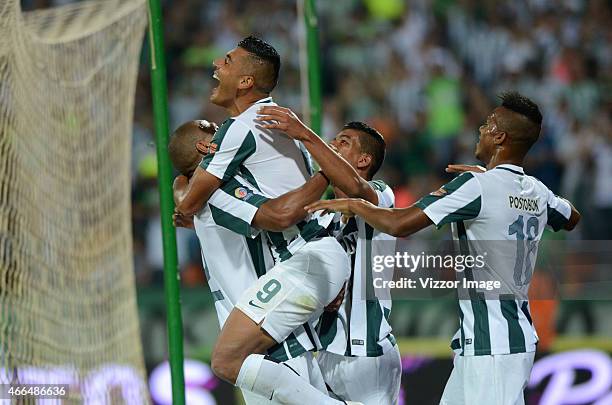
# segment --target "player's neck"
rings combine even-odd
[[[521,167],[523,166],[523,158],[507,156],[503,153],[496,153],[491,159],[486,166],[488,170],[492,169],[497,166],[503,164],[510,164],[515,165]]]
[[[230,116],[233,117],[238,115],[245,111],[258,101],[268,97],[270,97],[270,95],[263,94],[259,93],[250,93],[244,95],[238,96],[230,106],[226,108],[227,111]]]

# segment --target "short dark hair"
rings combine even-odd
[[[347,122],[343,127],[343,129],[352,129],[360,132],[359,141],[360,139],[361,152],[369,154],[372,156],[372,163],[368,172],[369,177],[373,177],[380,168],[383,162],[385,157],[386,143],[383,136],[379,131],[363,122],[357,121]]]
[[[281,63],[280,56],[275,48],[261,39],[251,35],[241,40],[238,44],[239,47],[247,51],[258,65],[268,66],[263,77],[258,77],[259,81],[256,85],[261,92],[270,93],[275,87],[278,81],[279,74]]]
[[[207,141],[211,139],[213,135],[204,131],[200,124],[200,120],[195,120],[186,122],[180,126],[171,134],[168,145],[168,150],[169,156],[174,167],[183,175],[190,177],[200,161],[202,160],[202,156],[195,147],[198,141]]]
[[[525,154],[533,144],[538,140],[541,129],[542,119],[542,115],[539,108],[535,102],[515,91],[511,91],[503,93],[498,96],[502,102],[501,106],[507,110],[519,115],[523,119],[514,119],[498,121],[500,125],[500,129],[505,131],[511,136],[511,143],[519,145],[523,150]]]
[[[511,91],[503,93],[498,96],[502,102],[502,106],[526,117],[535,124],[541,125],[542,121],[542,115],[538,106],[538,105],[528,98],[515,91]]]

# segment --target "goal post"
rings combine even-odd
[[[176,232],[172,222],[172,217],[174,206],[172,184],[172,168],[167,149],[169,132],[168,119],[167,86],[161,5],[160,0],[148,0],[149,6],[149,28],[151,81],[153,102],[157,160],[158,164],[158,182],[160,193],[160,208],[162,231],[164,266],[164,289],[167,314],[167,325],[173,404],[181,405],[185,404],[183,337],[183,328],[180,301],[179,275],[176,238]]]
[[[319,33],[317,12],[316,7],[316,0],[297,0],[298,23],[301,31],[300,40],[300,70],[302,86],[303,114],[306,121],[316,134],[322,136],[321,132],[322,128],[322,98],[320,52]]]

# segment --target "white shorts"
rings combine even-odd
[[[321,313],[324,307],[336,297],[350,273],[350,264],[348,256],[339,243],[333,237],[327,237],[314,241],[310,241],[290,258],[277,264],[243,293],[236,307],[257,323],[277,342],[282,342],[298,327]]]
[[[348,357],[324,351],[320,352],[317,358],[324,378],[334,394],[344,400],[357,401],[367,405],[394,405],[398,402],[401,380],[401,360],[398,348],[394,345],[393,349],[378,357]]]
[[[455,355],[454,366],[443,393],[440,405],[469,405],[476,404],[499,405],[524,405],[524,399],[523,392],[528,382],[534,360],[535,352],[523,353],[497,355],[467,356]]]
[[[328,393],[322,373],[316,358],[314,357],[312,352],[307,352],[302,355],[288,360],[283,363],[287,365],[300,375],[301,378],[307,381],[316,388],[327,395]],[[269,405],[278,402],[274,402],[267,398],[258,395],[248,390],[241,390],[246,405]]]

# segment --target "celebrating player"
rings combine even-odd
[[[361,402],[367,405],[391,405],[397,402],[401,380],[401,359],[388,320],[391,308],[389,289],[374,289],[371,259],[367,260],[365,246],[371,246],[371,256],[394,253],[395,247],[395,238],[374,229],[359,217],[354,217],[341,226],[340,216],[336,216],[337,224],[335,233],[351,257],[352,268],[344,303],[338,312],[326,312],[322,316],[318,331],[324,351],[317,358],[326,381],[334,393],[343,398]],[[385,140],[378,131],[362,122],[348,122],[331,143],[333,150],[324,143],[316,134],[303,124],[291,110],[281,107],[262,107],[259,112],[264,128],[278,129],[295,139],[301,141],[329,178],[334,187],[335,197],[360,197],[381,208],[391,208],[394,204],[394,195],[391,189],[380,180],[371,181],[383,162],[385,153]],[[348,164],[339,164],[337,153],[345,159]],[[374,291],[379,293],[380,297],[375,296]]]
[[[322,210],[336,211],[348,215],[358,215],[375,228],[395,236],[407,236],[434,223],[438,227],[451,222],[454,237],[459,239],[461,248],[477,254],[485,254],[477,248],[485,245],[479,241],[514,241],[514,246],[495,259],[495,265],[472,271],[466,271],[466,277],[497,277],[512,291],[526,291],[534,267],[538,244],[546,225],[557,231],[561,229],[572,230],[580,219],[579,213],[569,202],[555,195],[536,178],[526,175],[521,167],[526,154],[539,137],[542,119],[538,106],[526,97],[513,92],[501,95],[502,104],[488,116],[485,124],[480,127],[480,136],[476,148],[476,157],[487,165],[484,173],[466,172],[406,209],[381,209],[364,200],[344,199],[316,202],[306,208],[311,212]],[[468,298],[460,297],[460,327],[451,344],[456,353],[453,370],[449,378],[440,403],[444,405],[457,404],[524,404],[523,391],[528,381],[538,338],[531,321],[528,302],[524,294],[517,299],[485,299],[481,292],[471,290]]]
[[[202,256],[209,287],[214,298],[215,306],[221,327],[245,290],[256,282],[258,278],[274,265],[265,238],[251,227],[251,223],[262,229],[277,230],[287,228],[305,217],[304,200],[311,202],[318,200],[327,187],[328,181],[322,174],[316,174],[303,186],[276,199],[270,200],[254,192],[242,178],[236,176],[214,192],[202,210],[192,217],[188,218],[175,214],[174,219],[175,225],[195,229],[202,248]],[[217,125],[202,120],[186,122],[171,135],[168,147],[170,157],[174,166],[183,176],[177,177],[176,183],[188,181],[204,155],[215,151],[210,149],[210,142]],[[272,359],[282,362],[315,387],[327,394],[327,390],[316,359],[312,355],[311,351],[319,347],[319,343],[314,340],[315,332],[309,323],[299,327],[284,341],[266,351]],[[247,405],[271,404],[269,399],[254,394],[246,390],[242,390]]]
[[[341,402],[326,396],[287,368],[260,354],[286,338],[336,297],[347,279],[350,271],[347,255],[335,238],[329,236],[329,226],[334,216],[312,216],[288,231],[268,233],[277,264],[246,291],[231,312],[220,334],[213,352],[212,367],[215,374],[241,388],[286,404],[316,403],[321,404],[337,404]],[[257,38],[247,37],[221,59],[215,60],[214,76],[220,83],[212,92],[211,102],[225,108],[232,118],[225,121],[212,139],[217,151],[205,157],[187,184],[179,184],[175,189],[178,200],[176,211],[183,216],[190,216],[198,212],[216,189],[239,173],[260,192],[271,197],[276,197],[302,186],[310,176],[306,160],[297,142],[272,130],[263,128],[255,119],[257,109],[262,106],[275,105],[269,95],[276,85],[280,64],[280,57],[274,48]]]

